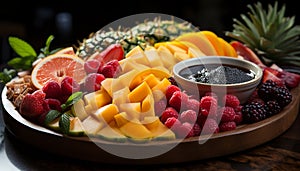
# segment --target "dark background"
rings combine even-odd
[[[224,31],[232,31],[233,18],[240,19],[240,14],[248,12],[247,4],[254,4],[258,0],[187,0],[183,1],[177,0],[168,1],[164,0],[116,1],[91,1],[85,0],[79,1],[59,0],[44,0],[41,2],[34,2],[22,0],[11,0],[6,2],[6,5],[0,5],[0,63],[6,63],[13,55],[12,50],[7,42],[8,36],[16,36],[26,41],[30,44],[38,51],[44,44],[48,36],[52,34],[55,38],[51,46],[53,48],[58,47],[78,45],[83,39],[88,37],[90,33],[95,32],[111,22],[127,16],[142,13],[162,13],[174,16],[190,22],[201,30],[210,30],[227,39],[224,35]],[[285,0],[279,0],[279,5],[286,4],[286,16],[296,16],[296,24],[300,24],[300,19],[299,10],[296,4],[297,1]],[[261,0],[264,6],[268,4],[274,4],[275,1],[267,0]]]

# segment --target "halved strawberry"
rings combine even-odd
[[[272,72],[268,69],[265,68],[263,71],[262,83],[264,83],[268,80],[272,80],[277,83],[277,85],[281,86],[285,86],[285,84],[283,80],[278,77]]]
[[[254,52],[248,47],[244,44],[238,41],[234,41],[230,42],[231,46],[235,49],[239,56],[243,57],[244,59],[252,62],[256,64],[262,68],[265,68],[266,66]]]
[[[103,65],[110,61],[115,59],[119,61],[123,59],[124,57],[124,51],[123,47],[119,44],[111,44],[105,49],[99,53],[99,52],[94,53],[89,59],[95,59],[101,62],[102,66]]]
[[[284,82],[285,85],[289,88],[293,88],[298,86],[300,82],[300,75],[299,75],[295,73],[290,72],[283,70],[279,67],[277,66],[276,68],[273,64],[271,67],[268,67],[264,69],[267,70],[272,73]]]

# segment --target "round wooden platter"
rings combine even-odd
[[[200,160],[228,155],[246,150],[262,144],[271,140],[283,133],[293,124],[299,112],[300,86],[292,90],[293,100],[282,112],[264,120],[253,124],[247,124],[241,125],[236,129],[232,131],[223,132],[207,136],[194,137],[182,140],[155,141],[151,141],[144,143],[129,142],[121,143],[86,137],[71,137],[62,135],[45,128],[32,123],[22,117],[15,109],[12,103],[6,97],[6,87],[2,92],[2,100],[3,106],[6,111],[3,115],[6,127],[16,138],[23,142],[48,152],[67,157],[96,162],[110,164],[135,164],[139,165],[152,164],[164,164],[177,163]],[[117,153],[111,153],[112,150]],[[115,154],[124,154],[123,156]],[[157,155],[159,151],[161,154]]]

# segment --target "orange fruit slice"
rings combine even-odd
[[[75,55],[75,51],[74,51],[73,47],[69,46],[71,47],[66,47],[61,49],[54,54],[66,54]]]
[[[84,60],[80,58],[75,55],[65,54],[53,54],[42,59],[33,69],[31,75],[32,82],[35,87],[39,89],[40,89],[45,85],[47,81],[52,80],[57,81],[59,84],[63,78],[67,76],[71,77],[80,84],[84,81],[86,74],[85,70],[84,69]]]

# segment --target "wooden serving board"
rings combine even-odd
[[[291,103],[284,108],[282,112],[264,120],[253,124],[248,124],[240,125],[236,130],[218,133],[211,136],[192,137],[184,140],[156,141],[152,141],[138,144],[129,142],[121,143],[86,137],[67,137],[32,123],[22,117],[15,109],[12,103],[6,97],[6,87],[2,92],[2,100],[3,106],[6,111],[3,115],[6,127],[16,138],[23,142],[40,149],[54,154],[77,159],[109,164],[134,164],[138,165],[153,164],[167,164],[201,160],[211,158],[223,156],[246,150],[262,144],[271,140],[283,133],[293,124],[299,112],[300,86],[292,90],[293,99]],[[123,152],[129,154],[124,156],[116,155],[106,149],[112,149],[118,152]],[[151,156],[151,153],[161,151],[160,155]],[[144,157],[140,157],[144,154]]]

